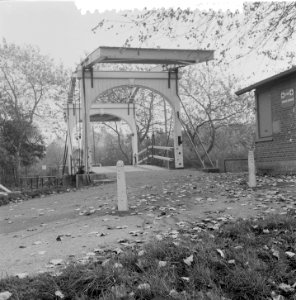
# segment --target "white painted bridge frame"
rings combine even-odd
[[[72,77],[79,80],[81,105],[81,121],[83,125],[82,140],[83,150],[83,162],[86,172],[90,172],[92,165],[92,151],[90,133],[90,127],[91,117],[96,114],[102,116],[99,110],[103,108],[98,106],[97,98],[105,92],[119,87],[128,86],[148,89],[161,95],[164,99],[168,101],[173,111],[174,125],[174,146],[175,168],[183,168],[183,152],[181,130],[181,124],[179,120],[180,110],[180,100],[178,94],[178,66],[185,66],[197,63],[205,62],[213,59],[214,51],[210,50],[168,49],[133,48],[111,47],[100,46],[84,59]],[[93,67],[99,63],[149,64],[158,65],[159,69],[166,67],[168,71],[154,72],[146,71],[142,72],[126,71],[94,71]],[[131,129],[134,134],[133,145],[133,156],[138,158],[138,150],[135,144],[137,139],[134,127],[134,121],[124,114],[125,108],[114,108],[109,107],[108,113],[126,121],[130,125]],[[73,98],[70,91],[67,112],[68,132],[74,121],[69,116],[73,103]],[[71,137],[68,140],[68,151],[71,151]],[[70,167],[71,165],[71,153],[68,153],[68,161]],[[73,86],[74,80],[71,81],[72,87],[71,89],[73,97]],[[75,110],[73,105],[72,108],[72,115]],[[133,161],[137,163],[137,158]]]
[[[97,114],[101,114],[103,109],[104,113],[114,115],[126,121],[129,125],[133,134],[133,152],[134,162],[137,163],[138,159],[138,155],[137,136],[135,128],[135,120],[127,116],[126,109],[122,105],[122,108],[113,106],[109,103],[105,108],[101,104],[97,102],[98,97],[107,91],[116,88],[126,86],[136,87],[148,89],[161,95],[171,106],[173,111],[174,125],[174,146],[175,168],[183,168],[183,151],[181,129],[181,125],[178,120],[180,111],[180,101],[178,97],[178,77],[176,72],[135,72],[126,71],[122,72],[112,71],[97,71],[85,70],[82,68],[74,74],[79,81],[80,87],[81,109],[82,132],[83,160],[86,171],[90,171],[92,166],[92,144],[90,125],[91,116]],[[70,122],[69,118],[70,127],[74,128],[74,116]],[[67,156],[70,157],[70,152]]]
[[[133,165],[137,164],[138,158],[138,141],[136,125],[135,114],[135,106],[131,103],[132,104],[122,103],[97,103],[92,104],[89,110],[89,121],[97,121],[101,122],[104,121],[104,116],[111,116],[114,120],[118,119],[123,120],[127,123],[131,131],[132,135],[132,150],[134,155],[133,158]],[[68,166],[72,166],[71,165],[72,150],[71,143],[74,137],[74,129],[77,124],[76,123],[77,117],[81,116],[80,122],[83,122],[83,107],[78,107],[72,103],[69,103],[67,108],[68,120],[68,147]],[[87,143],[88,141],[89,157],[89,166],[91,167],[94,161],[93,144],[93,139],[91,135],[91,131],[88,130],[89,133]],[[82,135],[84,143],[85,141],[85,135]],[[85,147],[82,143],[82,145],[83,151]]]

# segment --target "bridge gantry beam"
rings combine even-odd
[[[126,86],[134,87],[134,94],[140,88],[148,89],[159,94],[169,102],[173,111],[174,125],[174,146],[175,168],[183,168],[183,152],[180,117],[180,99],[178,93],[178,68],[194,64],[208,61],[213,59],[214,50],[165,49],[137,48],[107,47],[99,47],[89,55],[82,62],[73,75],[74,78],[78,79],[80,87],[81,111],[81,120],[83,125],[82,142],[84,149],[84,154],[83,161],[85,166],[86,172],[90,172],[92,163],[91,159],[92,155],[91,139],[89,138],[91,117],[92,111],[95,107],[98,96],[109,90],[119,87]],[[158,65],[163,67],[163,71],[159,72],[147,71],[98,71],[94,70],[95,65],[101,63],[110,64],[145,64]]]

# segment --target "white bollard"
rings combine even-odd
[[[248,153],[248,161],[249,179],[249,187],[256,187],[256,171],[255,166],[254,151],[251,151],[251,149]]]
[[[118,161],[116,165],[117,169],[117,191],[118,207],[118,211],[128,211],[128,205],[126,187],[126,180],[125,176],[124,165],[123,161]]]

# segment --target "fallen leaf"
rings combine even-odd
[[[58,235],[56,239],[56,241],[62,241],[62,235]]]
[[[191,255],[185,259],[183,259],[184,263],[189,266],[191,266],[191,265],[193,261],[193,255]]]
[[[289,293],[294,292],[294,288],[291,286],[287,284],[283,283],[280,283],[282,284],[278,284],[280,285],[278,286],[280,290],[284,291],[285,293]]]
[[[181,279],[187,282],[191,281],[190,280],[190,278],[188,277],[181,277]]]
[[[172,289],[169,294],[170,297],[174,299],[180,299],[180,294],[174,289]]]
[[[286,255],[291,258],[295,256],[296,254],[293,252],[288,251],[284,253],[286,254]]]
[[[28,273],[19,273],[15,275],[17,277],[21,279],[23,279],[27,277],[28,277]]]
[[[137,289],[142,290],[150,290],[151,289],[150,284],[146,283],[142,283],[144,284],[139,284],[137,288]]]
[[[272,300],[285,300],[285,297],[281,295],[277,295],[275,294],[273,295],[272,296]]]
[[[109,263],[110,259],[107,259],[103,261],[102,264],[103,267],[107,265]]]
[[[155,238],[160,241],[163,240],[163,239],[162,235],[156,235]]]
[[[56,296],[61,299],[64,299],[65,297],[61,291],[56,291],[55,293],[55,297]]]
[[[115,252],[117,254],[119,254],[123,252],[121,248],[117,248],[112,251]]]
[[[121,285],[116,285],[111,288],[111,292],[113,293],[117,300],[118,299],[125,299],[125,298],[127,295],[127,289],[123,284]]]
[[[167,264],[167,262],[165,261],[159,261],[158,266],[159,267],[165,267]]]
[[[32,244],[34,245],[39,245],[43,243],[41,241],[37,241]]]
[[[8,300],[12,295],[13,294],[8,291],[4,291],[6,292],[1,292],[0,295],[0,300]]]
[[[51,261],[50,259],[50,264],[55,265],[61,265],[63,263],[63,259],[52,259]]]
[[[278,260],[279,258],[279,251],[273,248],[271,250],[273,256],[277,258]]]
[[[216,249],[216,250],[220,255],[222,258],[225,258],[225,254],[224,254],[223,250],[219,249]]]

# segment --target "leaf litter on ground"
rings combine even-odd
[[[259,177],[257,189],[249,189],[244,176],[219,174],[213,175],[209,174],[200,179],[199,184],[204,187],[203,192],[199,189],[194,176],[185,176],[178,186],[173,181],[167,182],[163,195],[151,194],[144,194],[136,209],[147,208],[147,203],[153,202],[153,205],[148,205],[150,211],[167,212],[176,207],[185,209],[189,206],[179,202],[181,198],[188,197],[198,204],[226,201],[243,201],[242,204],[256,208],[257,214],[254,219],[235,221],[231,214],[217,214],[209,212],[208,217],[197,221],[179,221],[176,225],[177,229],[170,230],[156,234],[154,241],[143,245],[122,241],[123,247],[115,249],[103,249],[84,259],[82,264],[63,264],[63,271],[58,275],[48,274],[41,278],[46,282],[54,280],[62,294],[73,299],[82,292],[86,299],[96,299],[97,295],[102,299],[112,299],[112,289],[121,286],[132,299],[152,299],[158,297],[169,297],[172,290],[171,296],[186,295],[187,299],[208,299],[206,295],[222,299],[294,299],[296,278],[293,271],[296,267],[295,248],[296,240],[294,228],[296,228],[294,202],[295,204],[295,176],[279,178]],[[34,292],[42,296],[42,282],[38,276],[30,279],[35,287],[35,291],[22,288],[22,284],[29,284],[26,278],[19,278],[16,286],[13,278],[0,280],[0,290],[9,291],[9,286],[13,292],[11,299],[39,299]],[[149,284],[150,289],[138,289],[138,286]],[[275,206],[281,214],[272,216]],[[75,281],[68,281],[70,274],[75,277]],[[55,290],[47,299],[53,299]],[[92,281],[85,281],[91,275]],[[111,266],[122,266],[117,269]],[[106,283],[108,277],[111,281]]]

